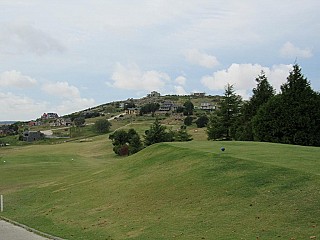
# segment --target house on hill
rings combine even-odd
[[[140,110],[139,108],[127,108],[125,111],[126,114],[131,115],[138,115]]]
[[[44,113],[41,117],[41,119],[55,119],[59,118],[58,114],[56,113]]]
[[[195,92],[191,94],[193,97],[205,97],[205,93],[201,92]]]
[[[215,106],[212,104],[208,102],[202,102],[200,106],[200,109],[203,110],[210,111],[215,110]]]
[[[146,96],[149,98],[160,97],[161,95],[161,94],[155,91],[152,91],[151,93]]]

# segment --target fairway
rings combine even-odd
[[[118,157],[114,154],[108,136],[92,137],[90,142],[73,142],[58,144],[0,148],[0,193],[5,196],[5,210],[1,215],[44,232],[67,239],[90,239],[94,240],[119,239],[279,239],[309,239],[313,237],[320,238],[319,218],[320,214],[320,148],[265,143],[245,142],[220,142],[194,141],[183,143],[164,143],[153,145],[132,156],[124,158]],[[227,151],[221,152],[220,147],[225,147]]]

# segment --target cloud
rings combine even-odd
[[[165,85],[167,81],[170,81],[170,77],[165,73],[153,70],[149,71],[141,71],[137,64],[132,64],[128,66],[124,66],[119,63],[117,63],[114,71],[111,78],[114,82],[113,83],[107,82],[107,84],[117,88],[131,90],[145,90],[149,91],[162,89]]]
[[[212,68],[220,64],[219,63],[219,62],[215,56],[209,55],[205,53],[201,53],[199,50],[195,49],[190,49],[185,52],[185,56],[188,62],[192,63],[193,64],[208,68]]]
[[[79,89],[76,87],[71,85],[70,86],[68,82],[58,82],[54,83],[49,83],[45,84],[42,88],[45,92],[51,95],[56,96],[60,98],[63,98],[63,100],[60,104],[58,103],[53,109],[61,115],[62,115],[81,110],[91,107],[95,105],[95,100],[91,98],[90,99],[86,98],[82,98]]]
[[[3,24],[0,33],[0,42],[1,52],[10,54],[30,52],[38,55],[42,55],[47,54],[51,52],[58,52],[60,53],[65,51],[65,47],[56,39],[43,31],[34,27],[30,25],[24,24]]]
[[[188,94],[182,86],[174,86],[176,96],[177,95],[187,95]]]
[[[21,121],[34,119],[38,117],[45,111],[47,107],[47,103],[43,102],[44,101],[38,102],[28,97],[16,95],[12,93],[6,93],[0,92],[0,111],[2,116],[3,116],[1,120],[21,120]]]
[[[54,83],[48,83],[43,85],[42,89],[47,93],[51,95],[69,99],[78,98],[80,97],[80,92],[77,87],[69,85],[69,83],[67,82],[58,82]]]
[[[86,109],[91,107],[95,105],[95,101],[94,99],[80,98],[73,98],[75,99],[71,99],[63,101],[62,103],[55,107],[55,111],[59,113],[61,115],[63,115],[78,111]]]
[[[24,88],[34,86],[37,82],[36,80],[28,76],[24,75],[20,72],[15,70],[10,70],[12,71],[6,71],[0,74],[0,86],[5,87],[11,87]]]
[[[280,50],[280,53],[282,57],[289,58],[293,58],[297,57],[302,58],[311,58],[313,55],[311,50],[307,48],[306,49],[302,49],[293,45],[291,42],[286,42],[282,47]]]
[[[176,78],[175,81],[177,84],[182,85],[184,86],[186,83],[186,78],[184,76],[180,76]]]
[[[256,85],[255,78],[260,74],[263,69],[271,85],[278,90],[280,89],[280,85],[285,82],[290,70],[292,69],[292,65],[275,65],[270,68],[268,67],[264,67],[258,64],[237,64],[233,63],[228,69],[221,70],[214,72],[212,76],[206,76],[202,77],[201,82],[204,86],[213,91],[223,90],[228,83],[234,85],[234,88],[239,95],[246,99],[250,95],[252,90]]]

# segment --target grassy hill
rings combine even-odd
[[[320,238],[319,218],[320,214],[320,148],[263,143],[241,142],[218,142],[196,141],[184,143],[165,143],[153,145],[130,157],[121,158],[114,155],[110,141],[105,136],[93,137],[91,142],[82,142],[78,141],[54,145],[45,145],[18,147],[11,147],[0,149],[0,191],[5,197],[5,210],[2,215],[48,233],[69,239],[251,239],[309,239],[313,237]],[[227,149],[224,153],[220,151],[222,145]]]

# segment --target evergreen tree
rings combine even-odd
[[[274,96],[275,92],[274,88],[269,84],[268,80],[263,71],[261,71],[261,74],[256,78],[257,86],[252,90],[253,94],[249,101],[244,104],[241,109],[241,113],[238,119],[236,134],[235,138],[238,140],[243,140],[250,141],[254,140],[252,125],[252,118],[256,115],[258,110],[262,105],[266,103]]]
[[[166,131],[166,127],[161,125],[157,118],[154,123],[151,126],[149,130],[145,131],[145,145],[147,146],[157,143],[169,141],[173,141],[173,134],[171,133],[167,133]]]
[[[295,64],[287,79],[287,82],[281,86],[281,94],[267,103],[261,110],[259,110],[253,122],[254,128],[254,133],[258,140],[304,145],[320,146],[320,99],[319,94],[313,91],[308,80],[304,77],[298,64]]]
[[[185,126],[181,126],[181,129],[180,127],[179,131],[176,132],[175,137],[175,141],[190,141],[192,140],[192,136],[191,135],[187,133],[186,126],[184,125]]]
[[[242,100],[240,96],[236,95],[234,90],[233,85],[228,84],[225,89],[225,93],[221,103],[220,107],[217,111],[217,117],[210,117],[207,130],[208,139],[212,139],[221,138],[228,140],[232,139],[235,134],[235,125],[237,118],[239,115],[240,107]]]
[[[193,115],[194,106],[192,102],[189,100],[187,101],[183,104],[184,108],[184,112],[183,112],[185,116],[188,116]]]

